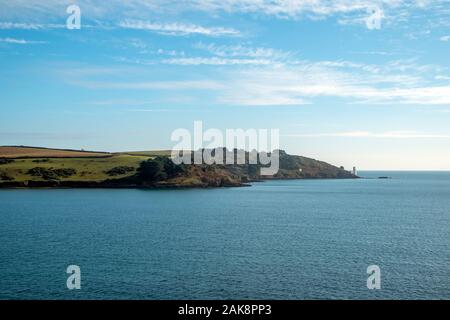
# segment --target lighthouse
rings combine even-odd
[[[352,174],[356,176],[357,174],[357,170],[355,166],[354,165],[352,172]]]

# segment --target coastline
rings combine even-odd
[[[250,164],[249,153],[245,152],[246,160],[244,164],[184,164],[176,165],[170,159],[170,153],[158,151],[149,151],[145,154],[123,153],[111,154],[107,157],[102,154],[96,157],[90,157],[91,153],[84,152],[85,157],[80,158],[78,152],[58,149],[26,148],[0,147],[4,154],[0,153],[0,189],[76,188],[107,188],[164,189],[197,188],[201,189],[235,187],[245,187],[254,182],[274,180],[327,179],[355,179],[360,178],[353,173],[341,168],[322,161],[295,155],[289,155],[285,151],[279,150],[278,170],[273,176],[261,175],[262,164]],[[29,152],[30,158],[23,159],[24,152]],[[66,158],[57,157],[63,151]],[[237,156],[236,149],[233,156]]]
[[[362,179],[359,177],[332,178],[294,178],[290,177],[286,178],[275,178],[270,178],[248,181],[244,183],[224,183],[213,185],[207,183],[191,184],[161,183],[154,184],[144,183],[136,183],[124,182],[120,180],[100,181],[101,182],[91,181],[22,181],[0,182],[0,189],[51,189],[167,189],[172,190],[183,189],[204,189],[229,188],[252,187],[252,183],[263,183],[269,181],[275,180],[279,181],[284,180],[339,180]]]

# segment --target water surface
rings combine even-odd
[[[0,190],[0,299],[291,299],[450,299],[450,173],[436,172],[367,172],[360,175],[367,177],[392,176],[389,180],[368,179],[352,180],[306,180],[257,183],[247,188],[196,190],[110,190],[105,189],[23,190]],[[66,287],[66,267],[71,264],[80,265],[82,275],[82,290],[69,291]],[[380,266],[382,274],[382,290],[368,290],[366,268],[373,264]]]

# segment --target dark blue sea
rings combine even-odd
[[[184,190],[110,190],[106,189],[20,190],[0,190],[0,299],[450,299],[450,172],[360,172],[366,179],[389,175],[390,179],[270,181],[243,188]],[[77,264],[81,270],[81,290],[68,290],[66,267]],[[381,271],[381,290],[369,290],[366,285],[368,265],[378,265]]]

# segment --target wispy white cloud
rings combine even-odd
[[[450,134],[435,134],[423,133],[415,131],[393,131],[381,132],[357,131],[350,132],[326,133],[299,134],[286,134],[281,136],[296,138],[370,138],[393,139],[450,139]]]
[[[232,105],[255,106],[294,106],[307,105],[312,103],[300,97],[296,97],[295,95],[288,95],[280,93],[273,92],[263,93],[260,92],[256,94],[251,93],[231,95],[228,95],[221,98],[221,101]]]
[[[450,76],[438,75],[437,75],[433,78],[436,80],[450,80]]]
[[[86,88],[93,89],[115,89],[126,90],[217,90],[223,88],[222,84],[214,81],[160,81],[138,82],[117,82],[95,81],[88,81],[78,80],[76,81],[72,81],[72,83]]]
[[[22,39],[10,38],[0,38],[0,43],[18,44],[44,44],[49,42],[43,41],[35,41]]]
[[[18,29],[33,30],[37,30],[45,28],[43,27],[45,26],[41,24],[29,23],[25,23],[5,22],[0,22],[0,29]]]
[[[442,41],[446,42],[450,41],[450,35],[448,36],[443,36],[439,39]]]
[[[164,59],[161,61],[162,63],[179,65],[268,65],[272,63],[272,60],[262,59],[232,59],[228,58],[208,57],[191,57],[189,58],[178,58]]]
[[[30,23],[26,22],[26,23],[22,22],[0,21],[0,30],[34,30],[38,31],[54,29],[66,29],[68,25],[59,23]],[[98,23],[94,24],[83,23],[82,28],[112,29],[112,27],[107,25]],[[59,21],[65,21],[63,18]]]
[[[351,51],[348,53],[356,55],[373,55],[386,56],[390,56],[396,54],[392,52],[382,51]]]
[[[310,19],[315,20],[324,19],[330,17],[336,17],[339,24],[353,25],[357,24],[365,26],[370,29],[379,29],[378,23],[385,25],[396,25],[403,24],[409,20],[417,19],[417,16],[423,16],[424,12],[433,17],[433,21],[429,23],[430,28],[444,25],[448,25],[449,10],[448,9],[448,0],[334,0],[302,0],[300,1],[284,0],[193,0],[188,7],[209,12],[246,13],[269,16],[284,19]]]
[[[445,109],[441,110],[435,110],[432,112],[443,113],[450,113],[450,109]]]
[[[176,56],[185,56],[185,52],[183,51],[172,50],[162,49],[160,48],[153,52],[159,55]]]
[[[241,33],[237,30],[232,28],[216,27],[205,27],[197,25],[192,24],[172,23],[156,23],[147,21],[131,20],[126,20],[119,23],[119,26],[126,29],[133,29],[150,31],[159,33],[161,34],[178,36],[191,35],[193,34],[216,37],[217,36],[237,36]]]
[[[165,98],[156,98],[147,100],[131,99],[112,99],[100,100],[92,101],[87,104],[99,107],[131,107],[140,108],[147,107],[164,104],[187,104],[193,102],[185,97],[178,95]],[[160,110],[159,108],[155,110]],[[154,110],[154,108],[151,109]]]
[[[427,80],[419,73],[415,75],[405,74],[397,69],[390,70],[384,66],[378,69],[362,66],[357,67],[340,63],[318,62],[314,63],[302,62],[296,66],[288,65],[270,66],[230,72],[227,87],[220,99],[224,103],[262,105],[258,102],[269,101],[286,102],[293,105],[296,100],[300,104],[311,103],[316,99],[322,97],[345,99],[348,103],[357,104],[402,104],[441,105],[450,104],[450,85],[442,85],[438,86]],[[421,70],[421,66],[417,66],[417,70]],[[253,99],[255,103],[248,103]]]
[[[190,56],[184,51],[165,49],[150,50],[140,51],[140,53],[150,54],[156,56],[151,59],[131,59],[124,57],[116,58],[123,62],[146,65],[165,64],[188,66],[208,65],[213,66],[223,66],[227,65],[231,66],[242,65],[273,65],[289,63],[291,54],[290,52],[285,52],[271,48],[256,47],[256,48],[239,45],[221,45],[197,43],[193,48],[207,51],[210,55],[203,54],[195,56]],[[144,46],[141,42],[137,42],[136,46],[140,49]],[[165,58],[157,57],[159,56],[170,56]],[[134,47],[136,40],[131,43]]]
[[[152,112],[180,112],[180,110],[178,109],[128,109],[125,111],[130,112],[145,112],[143,113]],[[187,109],[182,110],[185,111],[187,111]]]
[[[433,25],[448,24],[448,0],[308,0],[200,0],[178,1],[156,0],[110,0],[106,2],[86,0],[78,0],[77,4],[83,9],[83,17],[89,20],[101,19],[111,21],[119,19],[148,19],[149,13],[177,16],[181,13],[195,11],[214,15],[236,13],[242,13],[267,16],[285,19],[297,19],[302,18],[318,20],[332,16],[337,16],[342,23],[363,23],[370,14],[370,10],[375,6],[381,8],[387,19],[393,22],[402,23],[416,12],[426,11],[432,13],[434,17]],[[66,7],[74,2],[70,0],[10,0],[2,2],[2,10],[0,14],[0,19],[21,17],[48,18],[54,19],[64,17]]]
[[[14,29],[21,30],[36,30],[53,29],[57,29],[66,28],[66,24],[61,24],[43,23],[45,24],[37,23],[22,23],[14,22],[6,21],[8,22],[2,21],[4,22],[0,22],[0,30],[10,30]],[[83,26],[86,27],[88,26]]]
[[[227,58],[231,57],[233,58],[240,57],[255,58],[274,59],[285,59],[292,55],[290,52],[286,52],[272,48],[262,47],[252,47],[241,45],[222,45],[198,43],[193,47],[205,50],[214,55],[221,57]]]
[[[380,6],[393,7],[397,7],[405,5],[405,1],[399,0],[381,0],[377,1],[363,0],[354,1],[348,0],[321,0],[285,1],[281,0],[277,1],[263,0],[194,0],[191,5],[201,10],[216,11],[220,10],[228,12],[247,12],[262,13],[269,15],[294,18],[304,14],[326,16],[337,14],[342,14],[354,12],[366,12],[368,8],[372,8],[376,3]]]
[[[313,104],[318,98],[339,98],[344,103],[354,104],[423,105],[450,105],[450,83],[444,79],[437,86],[436,79],[443,71],[439,67],[433,72],[432,66],[415,64],[410,61],[395,61],[382,65],[368,65],[344,61],[290,61],[278,64],[269,59],[224,58],[216,57],[177,57],[158,60],[142,61],[130,61],[143,66],[161,64],[226,66],[231,65],[237,66],[215,70],[214,81],[208,76],[202,78],[198,75],[184,81],[125,81],[120,76],[127,68],[119,68],[115,71],[108,69],[82,68],[74,73],[59,71],[67,77],[76,77],[71,83],[93,89],[165,90],[172,91],[188,89],[217,91],[211,99],[211,104],[260,106],[273,105],[298,105]],[[127,74],[139,73],[145,80],[145,69],[132,67]],[[115,78],[105,80],[104,75],[115,74]],[[104,77],[97,81],[92,80],[99,76]]]

